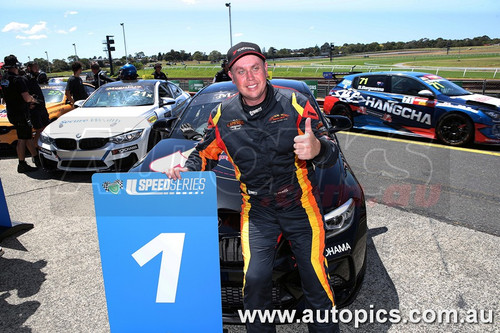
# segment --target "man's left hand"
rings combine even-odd
[[[321,149],[321,144],[314,134],[311,127],[311,118],[306,118],[305,127],[305,133],[294,138],[294,150],[299,159],[304,160],[309,160],[315,158],[319,153]]]

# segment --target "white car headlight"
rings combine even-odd
[[[355,206],[354,200],[351,198],[343,204],[334,210],[324,215],[325,221],[325,226],[327,233],[326,237],[328,238],[341,232],[347,229],[352,223],[354,218]]]
[[[142,135],[143,129],[137,129],[139,130],[134,130],[129,132],[114,136],[110,138],[110,142],[117,144],[127,143],[133,141],[137,139]]]
[[[54,139],[53,139],[44,133],[42,132],[39,138],[39,140],[42,144],[46,144],[51,145],[54,143]]]

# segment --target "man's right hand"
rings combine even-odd
[[[175,167],[167,170],[165,173],[166,174],[168,178],[176,180],[181,179],[181,177],[180,173],[189,171],[187,168],[183,167]]]

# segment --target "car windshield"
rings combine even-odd
[[[191,102],[181,115],[180,120],[177,124],[171,137],[174,138],[185,138],[180,128],[184,124],[190,124],[195,131],[203,135],[206,128],[207,128],[209,116],[212,110],[223,100],[234,94],[236,91],[219,91],[215,92],[196,95]]]
[[[420,79],[427,83],[429,85],[436,89],[441,93],[448,96],[457,96],[468,95],[473,94],[452,82],[445,79],[436,75],[428,74],[426,75],[420,76]]]
[[[62,102],[65,92],[65,87],[63,86],[41,86],[41,88],[46,103],[58,103]]]
[[[111,107],[134,106],[152,105],[154,102],[154,85],[148,85],[137,83],[139,84],[115,85],[106,85],[97,90],[83,105],[83,107]]]

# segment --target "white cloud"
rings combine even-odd
[[[94,32],[89,32],[88,35],[94,35]]]
[[[47,26],[47,22],[41,21],[39,23],[34,25],[28,30],[24,30],[23,32],[27,34],[32,35],[36,34],[47,29],[46,24]]]
[[[77,27],[75,26],[71,28],[70,27],[69,32],[73,32],[77,30]]]
[[[5,25],[5,26],[2,30],[2,32],[17,31],[21,31],[28,28],[29,26],[29,24],[24,23],[12,22]]]
[[[18,35],[17,34],[16,39],[27,40],[36,40],[43,39],[47,38],[47,35],[42,34],[40,35],[34,35],[26,36]]]
[[[186,4],[189,5],[194,5],[198,4],[198,1],[196,0],[181,0],[181,2]]]
[[[30,42],[25,42],[20,45],[25,46],[29,46],[33,44]]]
[[[245,34],[241,33],[236,33],[232,35],[235,37],[241,37]]]
[[[311,26],[310,25],[309,30],[315,30],[315,26]]]
[[[64,15],[64,17],[68,17],[70,15],[75,15],[79,13],[76,11],[66,11]]]
[[[59,34],[68,34],[68,32],[64,30],[56,30],[55,32]]]

